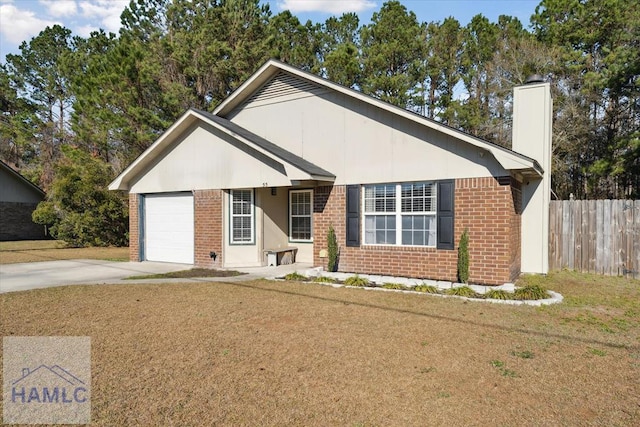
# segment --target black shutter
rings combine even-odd
[[[454,230],[454,204],[455,180],[438,181],[437,196],[437,249],[444,249],[453,250],[455,241]]]
[[[346,202],[346,247],[360,247],[360,185],[347,185]]]

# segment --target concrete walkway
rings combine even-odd
[[[0,293],[77,284],[156,283],[165,282],[242,281],[282,276],[297,270],[306,270],[311,265],[301,264],[283,265],[275,267],[260,267],[236,269],[247,274],[241,276],[218,278],[122,280],[129,277],[143,275],[158,274],[191,269],[192,265],[156,262],[121,262],[79,259],[80,260],[66,260],[0,265]]]

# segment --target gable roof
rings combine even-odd
[[[465,142],[491,153],[504,169],[517,171],[526,177],[541,177],[545,172],[537,161],[527,156],[466,133],[410,111],[380,100],[350,88],[343,86],[276,60],[271,59],[267,62],[214,110],[212,115],[225,117],[251,98],[251,96],[279,73],[283,71],[320,86],[340,93],[391,113],[397,115]]]
[[[329,178],[335,178],[335,175],[294,154],[238,125],[226,119],[201,110],[191,109],[194,111],[221,125],[221,126],[253,143],[282,160],[313,176]]]
[[[262,153],[279,163],[284,163],[302,172],[306,179],[333,182],[336,177],[331,173],[263,138],[222,117],[217,116],[210,113],[192,108],[188,110],[128,167],[110,183],[108,189],[113,190],[128,190],[130,181],[146,168],[164,149],[173,142],[173,137],[179,135],[191,125],[199,120],[210,125],[232,137],[238,144]]]
[[[0,159],[0,169],[5,170],[11,175],[18,179],[21,182],[31,189],[35,191],[44,197],[45,193],[41,188],[36,185],[19,173],[12,168],[7,164]]]

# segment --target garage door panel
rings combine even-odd
[[[145,259],[151,261],[157,261],[193,264],[194,260],[194,219],[193,196],[189,193],[175,193],[173,194],[157,194],[145,196]]]

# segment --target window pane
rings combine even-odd
[[[299,240],[311,240],[311,218],[307,217],[298,217],[296,218],[292,218],[292,239]]]
[[[402,201],[401,208],[402,212],[434,212],[435,208],[435,187],[433,183],[417,183],[413,184],[403,184],[402,189]]]
[[[395,216],[391,215],[365,215],[365,243],[370,244],[395,244]]]
[[[387,232],[387,244],[395,244],[396,242],[396,234],[395,230],[394,230]]]
[[[374,212],[375,210],[375,200],[365,198],[365,212]]]
[[[374,216],[365,216],[365,243],[368,244],[374,244],[376,243],[375,238],[375,231],[376,217]]]
[[[436,216],[425,216],[425,228],[427,237],[426,238],[425,244],[429,246],[436,246]]]
[[[435,246],[435,228],[436,220],[434,215],[402,215],[402,222],[403,228],[402,237],[402,243],[406,245],[413,245],[422,246],[426,245],[431,246]]]
[[[365,186],[365,212],[395,212],[395,185],[376,185],[374,186]]]
[[[390,198],[386,200],[386,207],[385,212],[395,212],[395,208],[396,204],[395,198]]]
[[[231,193],[231,234],[232,242],[239,243],[251,243],[253,239],[253,233],[252,190],[233,190]]]
[[[436,206],[436,185],[431,182],[418,183],[390,184],[364,186],[364,239],[366,244],[400,244],[412,246],[435,246],[436,232],[435,228],[436,220],[435,212]],[[397,218],[397,214],[402,214],[401,218]],[[398,219],[401,223],[397,224]]]
[[[305,190],[303,191],[294,191],[290,192],[290,216],[289,220],[290,226],[290,239],[295,240],[312,240],[312,190]]]
[[[402,228],[403,230],[412,229],[413,225],[412,224],[412,216],[407,215],[403,215],[402,218]]]

